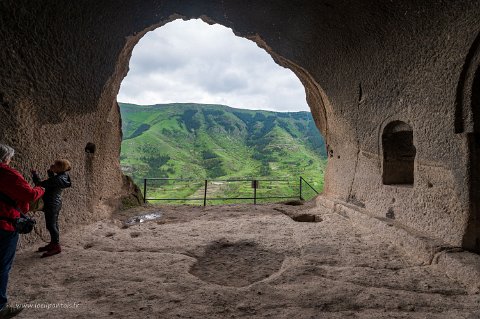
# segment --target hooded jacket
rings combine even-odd
[[[45,193],[43,197],[44,206],[44,210],[51,211],[61,210],[62,201],[61,196],[63,189],[71,187],[71,183],[69,175],[67,173],[63,172],[56,174],[49,170],[47,171],[49,178],[43,181],[42,182],[40,178],[35,171],[32,175],[35,185],[45,187]]]
[[[10,198],[15,201],[19,209],[23,212],[27,212],[29,209],[29,202],[37,200],[44,194],[44,190],[40,187],[31,187],[30,185],[19,172],[4,163],[0,163],[0,192],[6,195]],[[0,201],[0,216],[16,219],[20,217],[20,213],[13,207],[2,201]],[[13,231],[16,229],[8,222],[0,219],[0,229],[7,231]]]

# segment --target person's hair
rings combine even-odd
[[[13,157],[15,153],[14,149],[11,147],[7,145],[3,144],[0,143],[0,162],[5,163],[9,160],[11,160]]]
[[[54,164],[62,171],[64,172],[72,170],[71,169],[71,165],[70,161],[69,161],[65,159],[61,159],[59,160],[55,160]]]

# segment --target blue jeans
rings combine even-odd
[[[15,256],[17,243],[19,238],[18,232],[13,232],[5,231],[0,229],[0,310],[7,304],[7,291],[8,279],[12,264]]]

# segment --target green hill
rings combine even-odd
[[[121,109],[123,137],[121,153],[121,166],[125,173],[132,176],[140,186],[144,177],[163,177],[202,180],[207,179],[290,179],[292,184],[281,186],[285,188],[298,184],[299,176],[302,176],[320,191],[323,187],[323,175],[326,159],[324,142],[315,125],[310,113],[306,112],[281,113],[277,112],[244,110],[220,105],[184,104],[164,104],[145,106],[119,103]],[[170,197],[195,197],[204,184],[191,182],[177,183],[167,186],[165,181],[157,181],[156,185],[155,196]],[[244,192],[250,192],[248,184],[221,186],[217,183],[209,189],[217,195],[227,196],[240,196]],[[168,192],[175,188],[174,194]],[[149,189],[149,197],[153,196]]]

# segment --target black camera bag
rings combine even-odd
[[[0,216],[0,220],[4,220],[8,222],[13,225],[16,231],[21,234],[28,234],[33,230],[36,223],[35,219],[27,216],[19,209],[15,201],[6,195],[0,192],[0,200],[6,203],[11,206],[20,213],[20,218],[12,218]]]

